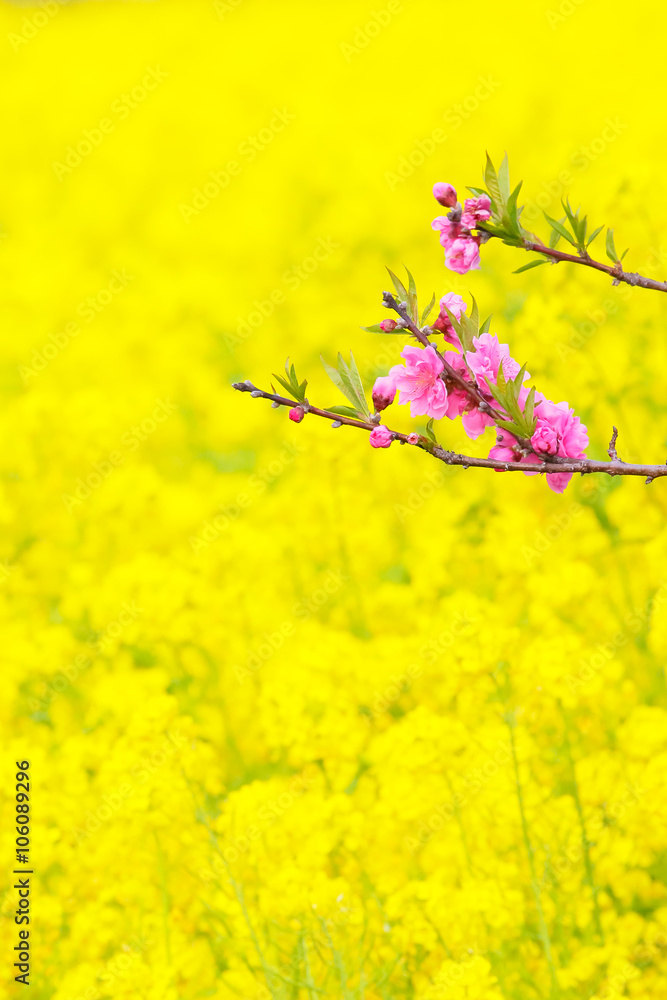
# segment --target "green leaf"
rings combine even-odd
[[[519,218],[521,210],[517,208],[517,201],[518,195],[522,186],[522,180],[512,192],[507,202],[507,214],[514,231],[519,235],[521,235],[521,229],[519,221]]]
[[[505,391],[507,387],[507,381],[504,372],[502,364],[500,364],[498,368],[497,381],[496,379],[497,385],[501,393]]]
[[[484,333],[489,333],[490,327],[492,317],[493,316],[489,315],[480,328],[480,335]]]
[[[629,248],[627,248],[623,253],[619,259],[621,262],[629,251]]]
[[[618,257],[614,242],[614,235],[613,237],[614,230],[608,228],[606,238],[606,251],[607,255],[612,262],[617,263]]]
[[[487,194],[487,190],[483,188],[473,187],[468,186],[467,190],[477,197],[481,195]]]
[[[403,301],[407,302],[409,297],[406,288],[397,276],[387,267],[388,272],[392,280],[395,289],[399,297],[399,301]]]
[[[359,419],[363,419],[364,415],[354,408],[342,405],[336,405],[332,406],[326,407],[327,410],[336,414],[355,418]]]
[[[510,187],[509,168],[507,154],[506,151],[498,171],[497,175],[501,198],[504,205],[508,202],[510,195]]]
[[[529,392],[524,409],[524,415],[528,424],[532,423],[534,414],[535,390],[534,386]]]
[[[604,224],[596,229],[594,231],[589,237],[586,246],[590,246],[604,228]]]
[[[399,327],[390,331],[383,330],[380,324],[375,324],[367,327],[360,327],[363,331],[374,333],[378,333],[388,335],[405,335],[406,333],[405,328]]]
[[[405,267],[409,280],[408,295],[417,295],[416,285],[414,279],[411,273],[407,267]]]
[[[419,325],[423,326],[428,318],[435,304],[436,297],[434,292],[432,298],[429,304],[424,310],[421,317],[421,321]]]
[[[413,320],[417,323],[419,322],[418,303],[416,284],[410,271],[405,266],[405,269],[409,279],[408,296],[408,306],[409,312]]]
[[[457,330],[464,351],[474,351],[473,338],[478,336],[478,327],[477,322],[473,322],[472,318],[467,316],[466,312],[462,312],[459,324],[459,330]]]
[[[479,223],[477,228],[480,230],[485,231],[496,237],[503,239],[510,235],[511,235],[504,227],[495,225],[487,221]]]
[[[518,436],[519,430],[515,424],[511,422],[500,419],[496,419],[496,425],[506,430],[514,436]]]
[[[503,201],[496,171],[487,151],[487,158],[484,176],[485,182],[491,199],[495,202],[496,214],[500,215],[502,211]]]
[[[578,242],[582,245],[585,245],[586,241],[587,227],[587,216],[584,216],[580,221],[578,226],[578,230],[576,234],[578,238]]]
[[[561,223],[553,219],[544,212],[545,217],[554,230],[567,240],[571,245],[576,246],[575,240]]]
[[[474,296],[471,296],[472,301],[472,305],[470,319],[476,330],[480,329],[479,328],[479,312],[477,304]]]
[[[438,444],[437,438],[433,430],[433,425],[434,421],[432,417],[427,423],[425,428],[426,436],[434,443]]]
[[[291,384],[286,380],[280,376],[275,373],[273,373],[274,376],[280,384],[290,395],[294,396],[294,392],[293,392]]]
[[[352,394],[349,385],[345,383],[337,368],[335,368],[327,363],[321,355],[321,360],[327,374],[337,387],[348,400],[354,404],[356,410],[358,407],[358,403]]]
[[[300,384],[296,375],[295,364],[289,365],[289,356],[285,363],[285,378],[274,373],[272,373],[285,390],[299,402],[303,402],[305,398],[305,393],[307,385],[307,379]]]
[[[512,273],[517,274],[547,263],[549,262],[543,258],[538,260],[534,260],[527,264],[519,268]]]
[[[345,362],[341,354],[338,354],[338,370],[344,382],[349,386],[351,393],[348,397],[356,408],[368,416],[370,416],[370,414],[363,387],[356,363],[351,351],[349,367]]]
[[[549,244],[550,248],[555,249],[557,246],[561,238],[559,233],[555,230],[552,229],[549,238]]]

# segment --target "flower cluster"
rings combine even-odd
[[[452,185],[440,182],[435,184],[433,188],[434,197],[442,205],[451,209],[446,216],[439,216],[432,222],[432,228],[440,233],[440,242],[445,250],[445,263],[449,269],[463,275],[469,271],[480,267],[479,249],[481,236],[472,232],[478,228],[480,222],[488,221],[491,217],[491,204],[489,196],[483,193],[477,197],[466,199],[463,208],[457,200],[457,193]]]
[[[461,418],[466,434],[475,441],[486,428],[512,419],[499,401],[499,388],[520,376],[520,366],[510,354],[509,345],[500,343],[497,336],[484,331],[471,339],[473,350],[464,350],[451,318],[459,320],[467,308],[463,298],[453,293],[449,293],[440,300],[440,312],[432,328],[433,332],[441,332],[453,349],[441,353],[431,344],[424,346],[406,345],[401,353],[404,363],[392,367],[387,375],[376,379],[372,395],[377,414],[392,403],[397,393],[399,405],[410,404],[411,417],[426,416],[435,420]],[[586,428],[565,401],[555,404],[533,389],[532,394],[533,431],[528,441],[502,426],[497,426],[497,440],[488,458],[534,465],[555,458],[584,459],[588,441]],[[370,443],[375,448],[388,448],[393,435],[386,427],[378,426],[371,433]],[[571,473],[549,473],[546,480],[553,491],[562,493],[571,479]],[[525,414],[530,392],[524,383],[531,376],[524,370],[517,395],[518,408]],[[525,475],[536,475],[535,471],[527,471]]]

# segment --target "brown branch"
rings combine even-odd
[[[470,468],[485,468],[501,471],[534,472],[539,474],[576,473],[584,474],[601,473],[612,475],[643,477],[650,483],[653,479],[667,476],[667,465],[659,466],[632,464],[613,459],[608,462],[585,459],[581,460],[551,457],[549,462],[537,462],[525,463],[514,461],[506,462],[463,455],[449,451],[420,434],[417,446],[446,464]],[[373,420],[365,421],[344,416],[331,411],[311,406],[306,399],[303,403],[256,388],[250,380],[233,384],[233,388],[241,392],[250,392],[254,397],[267,399],[280,406],[301,407],[304,411],[330,420],[337,426],[344,424],[371,431],[378,425]],[[389,429],[396,441],[408,443],[408,434]]]
[[[464,391],[465,391],[478,408],[495,419],[494,410],[489,404],[477,385],[468,381],[448,363],[436,345],[432,343],[424,332],[413,321],[402,303],[398,303],[394,296],[385,291],[383,295],[383,302],[386,307],[391,308],[404,320],[406,327],[423,345],[432,347],[444,365],[444,373]],[[499,419],[509,419],[507,415],[496,412]]]
[[[550,257],[558,262],[571,262],[586,266],[604,272],[614,279],[613,283],[618,285],[621,281],[634,287],[638,286],[644,288],[667,292],[667,283],[648,278],[636,273],[623,271],[619,261],[612,266],[594,260],[588,256],[581,256],[564,252],[547,246],[543,244],[524,240],[522,245],[525,250],[539,253]]]

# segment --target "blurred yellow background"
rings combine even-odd
[[[664,7],[653,0],[447,4],[413,0],[59,3],[1,6],[0,362],[0,609],[3,639],[2,756],[2,997],[14,996],[13,761],[31,760],[33,813],[32,996],[54,1000],[242,998],[595,998],[667,996],[665,651],[667,647],[664,483],[578,479],[559,497],[539,478],[440,468],[412,448],[372,452],[365,435],[310,418],[297,426],[264,402],[234,393],[230,382],[248,377],[264,388],[290,355],[316,404],[343,403],[318,361],[353,349],[368,387],[397,360],[403,341],[359,330],[384,318],[385,267],[412,269],[422,296],[470,293],[545,394],[569,401],[589,427],[592,457],[602,457],[616,422],[621,458],[660,462],[667,456],[665,298],[565,265],[512,275],[528,258],[494,241],[482,249],[482,270],[461,278],[445,269],[432,222],[434,181],[478,185],[487,148],[497,164],[507,149],[514,181],[524,178],[525,218],[546,237],[541,209],[558,218],[563,193],[614,230],[628,267],[662,279],[666,274]],[[446,447],[463,448],[461,426],[444,420],[438,435]]]

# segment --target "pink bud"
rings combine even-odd
[[[397,326],[397,322],[391,319],[385,319],[380,324],[381,329],[385,332],[389,332],[395,330]]]
[[[439,182],[434,185],[433,190],[433,194],[435,198],[441,205],[452,208],[456,206],[457,200],[457,193],[455,189],[451,184]]]
[[[373,448],[388,448],[393,440],[392,432],[384,426],[380,425],[372,430],[370,436],[370,443]]]
[[[376,412],[382,411],[393,402],[397,390],[391,377],[387,376],[377,378],[373,387],[372,394],[372,398]]]
[[[289,418],[293,421],[298,423],[302,421],[305,415],[305,411],[300,407],[294,407],[289,410]]]
[[[420,438],[419,434],[413,432],[408,435],[407,440],[410,445],[414,445],[418,444]]]

